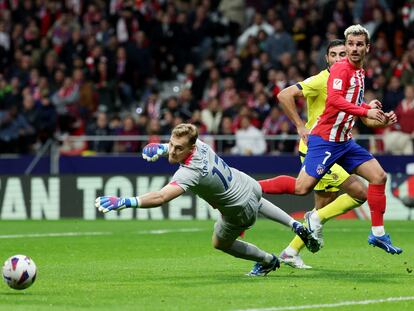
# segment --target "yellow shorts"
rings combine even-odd
[[[339,187],[345,180],[349,178],[350,174],[343,169],[340,165],[334,164],[326,174],[322,177],[314,188],[314,191],[335,192],[339,192]],[[303,164],[304,159],[304,155],[306,155],[307,150],[307,146],[300,140],[299,150],[301,154],[300,159]]]

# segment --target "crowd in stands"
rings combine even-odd
[[[219,0],[68,0],[64,1],[42,0],[0,0],[0,153],[34,153],[50,138],[78,135],[147,135],[149,140],[142,142],[133,140],[80,142],[64,138],[61,144],[61,154],[83,154],[87,151],[100,153],[121,152],[138,152],[144,143],[160,141],[177,123],[188,122],[198,125],[202,135],[234,135],[235,139],[220,140],[220,151],[238,154],[291,153],[296,151],[296,142],[291,140],[265,141],[265,135],[295,135],[296,131],[279,106],[275,95],[282,89],[317,73],[326,67],[324,56],[328,42],[335,38],[343,38],[343,32],[350,24],[361,23],[371,32],[371,49],[366,62],[366,97],[382,100],[385,111],[395,110],[401,122],[384,133],[385,143],[366,147],[387,152],[413,153],[414,113],[414,1],[368,0],[309,1],[287,0],[283,1]],[[362,134],[382,134],[378,132],[358,124],[356,131]],[[394,137],[405,137],[400,149]],[[298,102],[302,115],[306,111],[304,102]]]

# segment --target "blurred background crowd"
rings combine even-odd
[[[238,0],[107,0],[68,0],[64,1],[28,0],[0,0],[0,153],[34,153],[51,137],[70,135],[149,135],[144,142],[134,140],[76,142],[68,140],[61,143],[61,153],[75,155],[88,153],[138,152],[144,143],[157,142],[178,123],[189,122],[198,125],[202,135],[234,135],[235,139],[220,140],[220,151],[237,154],[294,153],[297,147],[295,140],[265,140],[266,135],[295,135],[296,131],[279,106],[275,95],[282,89],[317,73],[326,67],[324,55],[329,40],[343,37],[343,32],[350,24],[361,23],[371,33],[371,49],[366,61],[366,100],[377,98],[382,101],[384,111],[396,110],[399,120],[397,126],[385,131],[374,131],[358,123],[354,132],[364,134],[384,134],[384,140],[378,144],[366,144],[372,151],[413,154],[414,114],[414,1],[368,0],[343,1],[311,0],[260,1]],[[305,119],[305,103],[299,100],[298,106]]]

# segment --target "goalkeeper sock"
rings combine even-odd
[[[263,193],[274,194],[294,194],[295,192],[295,188],[296,178],[289,176],[283,175],[272,178],[264,180],[260,180],[259,183],[261,185]]]
[[[261,199],[262,206],[260,207],[259,212],[261,214],[267,218],[278,222],[286,226],[291,227],[292,227],[296,220],[294,219],[288,214],[283,210],[278,207],[267,200],[263,198]]]
[[[269,264],[273,257],[271,255],[257,247],[256,245],[240,240],[235,240],[230,248],[221,250],[235,257],[264,263]]]
[[[333,201],[322,208],[317,210],[316,212],[320,219],[322,224],[323,224],[330,219],[343,214],[350,210],[359,206],[363,203],[353,198],[347,194],[342,194]]]

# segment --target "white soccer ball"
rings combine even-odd
[[[35,264],[33,260],[29,257],[24,255],[16,255],[7,259],[4,264],[2,269],[3,273],[3,278],[8,286],[14,289],[21,290],[30,287],[34,282],[36,278],[37,269]]]

